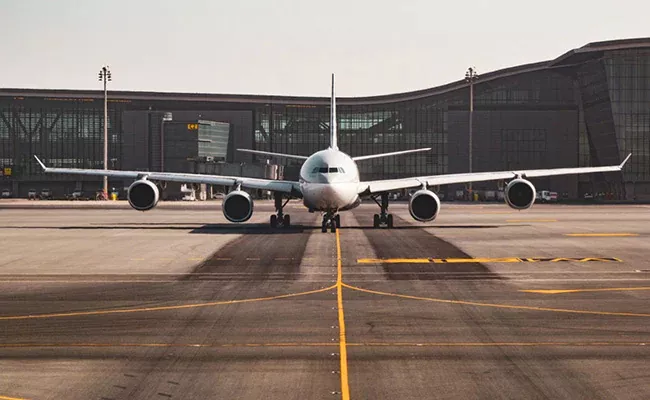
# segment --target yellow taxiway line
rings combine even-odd
[[[302,292],[267,297],[232,300],[188,304],[169,306],[150,307],[109,310],[101,310],[74,312],[55,313],[45,314],[36,314],[13,316],[0,316],[0,321],[13,320],[41,319],[63,317],[70,317],[115,314],[122,314],[143,312],[162,311],[206,307],[221,305],[235,304],[265,301],[295,297],[324,292],[336,288],[336,284],[325,288]]]
[[[336,284],[337,292],[337,303],[339,327],[339,343],[341,391],[342,400],[349,400],[350,398],[347,356],[347,346],[343,303],[342,290],[343,285],[342,276],[342,263],[340,239],[339,229],[336,229],[337,268],[337,280]]]
[[[486,307],[508,309],[512,309],[549,312],[568,313],[595,315],[620,316],[635,317],[650,317],[650,314],[644,313],[613,312],[567,309],[527,306],[523,306],[503,304],[486,303],[466,301],[442,299],[414,296],[372,290],[350,285],[343,283],[343,286],[349,289],[367,293],[415,300],[429,301],[439,303],[467,305],[481,307]]]
[[[1,396],[0,394],[0,400],[28,400],[24,398],[19,398],[13,397]]]
[[[633,233],[568,233],[570,234],[565,234],[565,236],[574,237],[634,237],[639,236],[639,234]]]
[[[650,290],[650,287],[631,287],[627,288],[603,288],[581,289],[537,289],[519,290],[519,292],[531,293],[544,294],[559,294],[568,293],[591,292],[598,292],[621,291],[637,291]]]
[[[585,257],[581,258],[561,257],[531,257],[527,258],[513,257],[506,257],[502,258],[446,258],[442,259],[432,258],[403,258],[381,259],[370,259],[372,258],[357,259],[357,263],[362,264],[394,264],[407,263],[411,264],[424,263],[444,264],[461,263],[524,263],[547,262],[622,262],[620,258],[610,257],[605,258],[601,257]]]

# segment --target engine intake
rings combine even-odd
[[[231,222],[239,223],[240,222],[244,222],[250,219],[253,213],[253,201],[248,193],[239,189],[228,194],[224,199],[222,205],[222,210],[225,217]]]
[[[414,193],[411,197],[409,203],[409,212],[414,219],[421,222],[428,222],[434,220],[438,215],[440,208],[440,201],[438,197],[434,192],[424,189],[422,189]]]
[[[145,179],[134,181],[128,189],[127,199],[132,208],[141,211],[146,211],[155,207],[159,200],[159,190],[155,184]]]
[[[530,208],[534,203],[536,196],[535,188],[531,182],[527,180],[519,178],[512,181],[506,187],[504,195],[506,202],[511,208],[521,210]]]

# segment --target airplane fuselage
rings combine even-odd
[[[348,155],[336,149],[328,148],[312,155],[304,162],[301,168],[299,181],[305,207],[315,211],[329,211],[334,212],[352,209],[360,204],[358,193],[359,181],[359,172],[355,161]]]

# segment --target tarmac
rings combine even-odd
[[[529,211],[513,211],[504,204],[443,204],[438,220],[423,224],[411,219],[406,203],[391,203],[395,229],[372,229],[372,216],[379,208],[370,202],[342,215],[338,233],[320,233],[320,214],[311,214],[296,200],[286,207],[294,226],[275,230],[267,226],[272,204],[266,201],[256,202],[253,218],[245,224],[229,224],[222,215],[219,202],[165,203],[146,213],[131,210],[124,202],[57,202],[0,201],[0,399],[548,399],[650,399],[650,263],[646,244],[650,231],[650,207],[645,205],[586,206],[536,205]]]

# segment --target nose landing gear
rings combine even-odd
[[[340,227],[340,215],[328,211],[323,215],[323,219],[321,229],[323,233],[327,232],[328,228],[330,229],[332,233],[336,232],[337,227]]]
[[[290,227],[290,215],[283,213],[283,209],[291,198],[287,198],[283,203],[282,193],[274,192],[275,207],[277,212],[278,213],[270,216],[270,224],[271,228],[275,228],[280,227],[286,228]]]
[[[380,214],[374,214],[373,223],[373,228],[378,228],[384,225],[389,229],[393,228],[393,215],[387,212],[388,206],[388,193],[381,193],[381,203],[377,200],[377,196],[373,196],[372,199],[379,205],[380,209]]]

